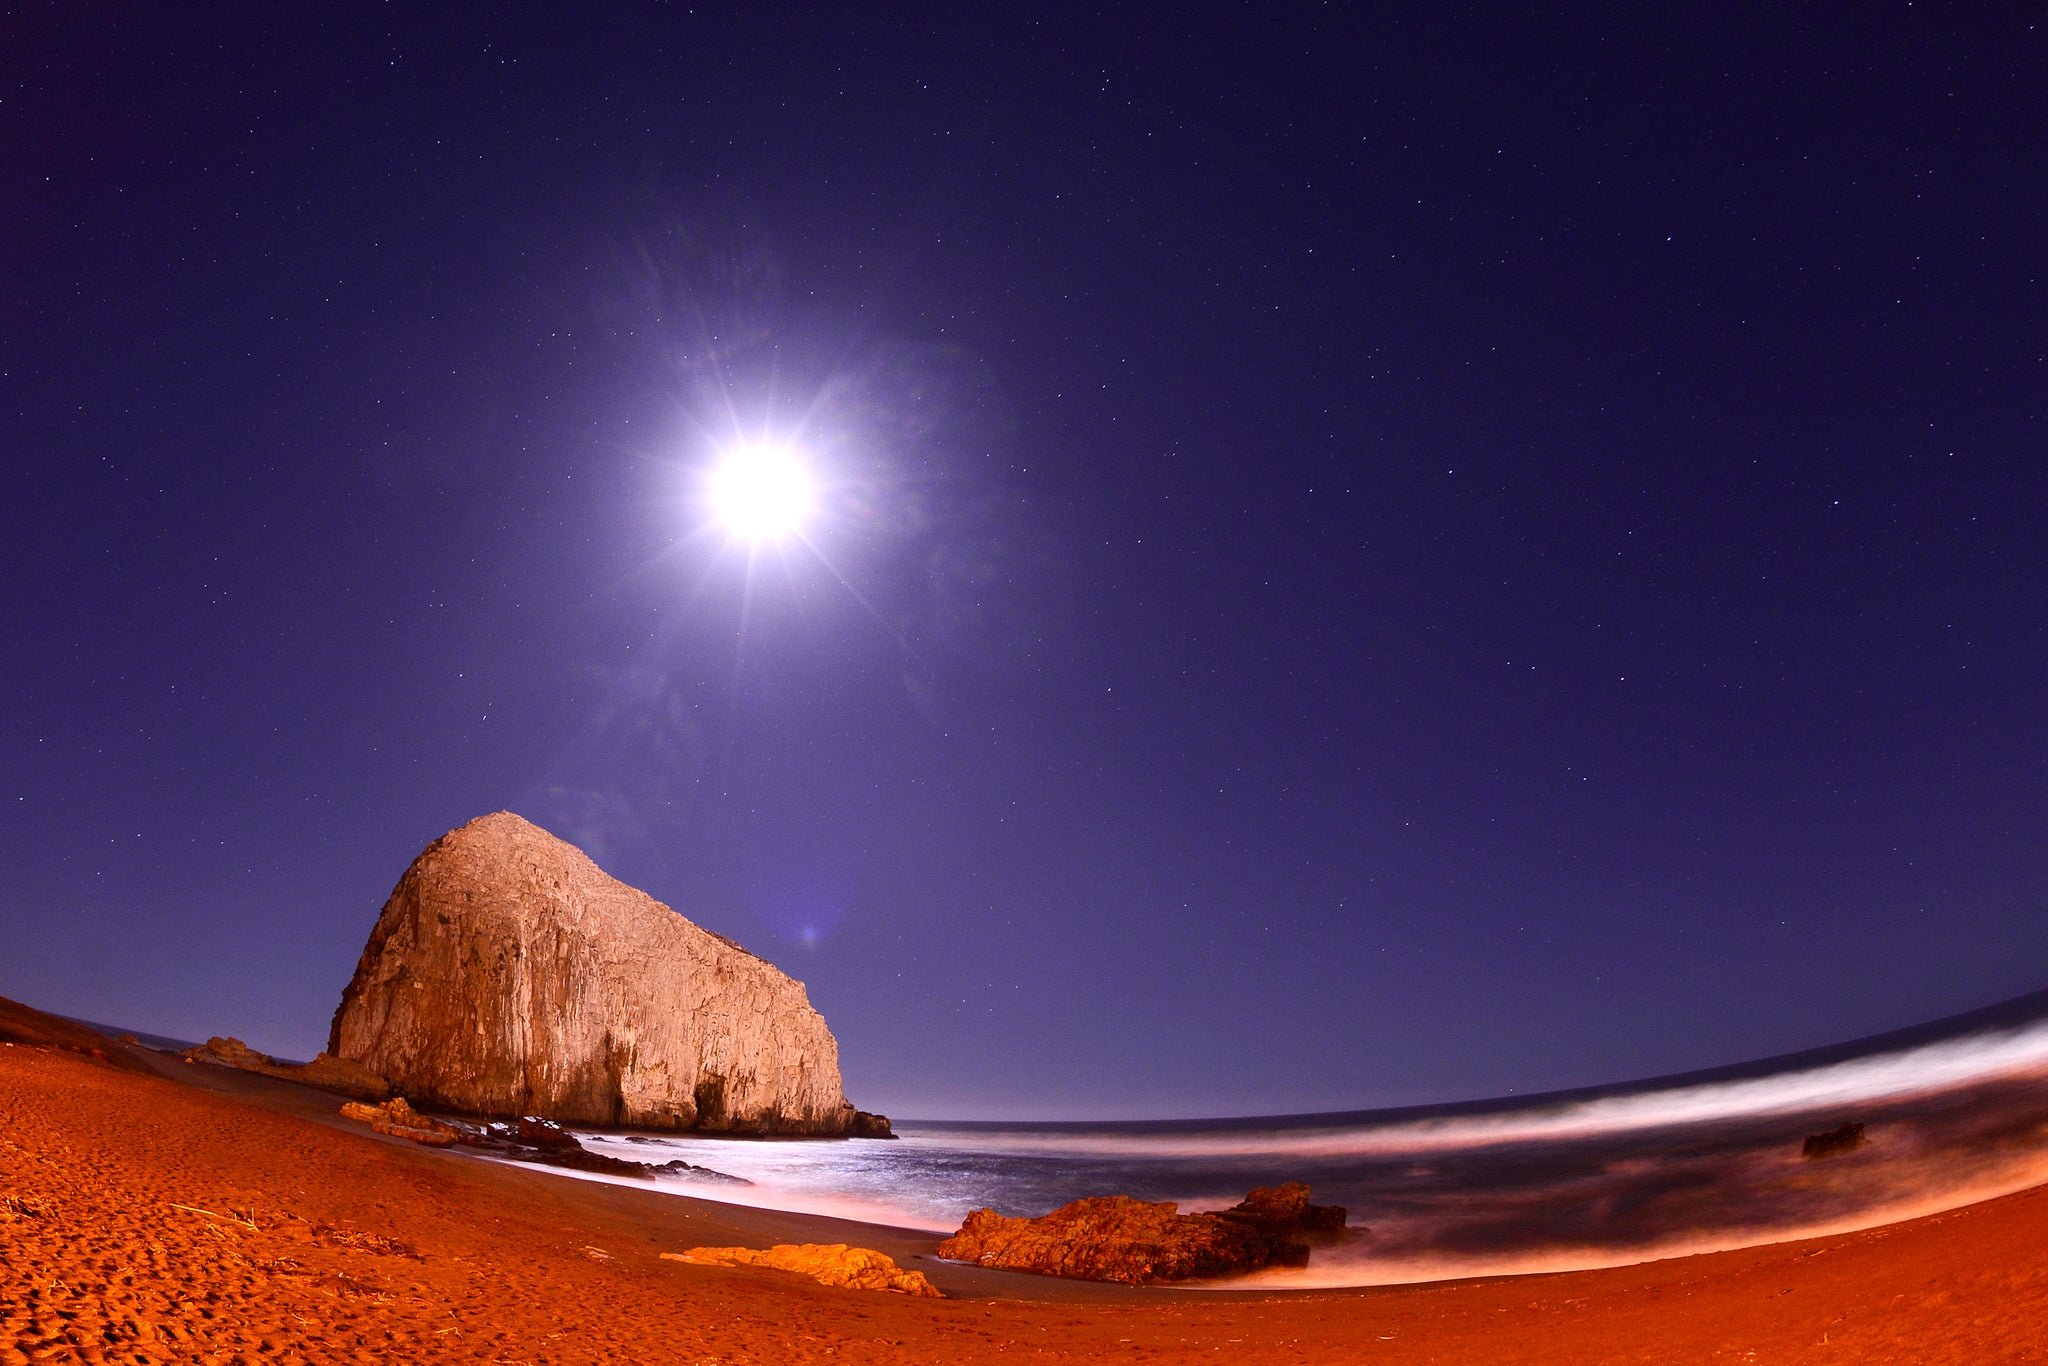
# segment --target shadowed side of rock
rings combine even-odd
[[[437,1149],[460,1145],[500,1158],[607,1175],[641,1178],[672,1177],[729,1185],[752,1185],[748,1180],[676,1159],[661,1163],[647,1163],[590,1152],[575,1135],[546,1120],[531,1116],[514,1122],[475,1123],[420,1114],[401,1096],[378,1106],[348,1101],[339,1110],[343,1118],[367,1125],[373,1131]]]
[[[408,869],[385,906],[334,1017],[328,1052],[388,1078],[394,1090],[435,1108],[488,1117],[542,1116],[565,1123],[738,1134],[887,1134],[886,1119],[862,1116],[843,1098],[836,1042],[799,981],[599,869],[581,851],[513,814],[502,812],[473,821],[432,843]]]

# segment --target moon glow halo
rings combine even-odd
[[[733,537],[753,543],[778,540],[798,532],[812,509],[815,494],[811,474],[796,454],[785,447],[764,444],[742,446],[728,451],[710,477],[711,504],[717,519]]]

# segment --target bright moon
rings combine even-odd
[[[751,541],[773,540],[793,532],[801,525],[812,505],[812,481],[803,464],[787,449],[771,446],[747,446],[728,452],[710,480],[712,503],[719,521],[735,536]]]

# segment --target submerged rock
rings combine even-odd
[[[662,1253],[663,1259],[722,1266],[758,1265],[805,1275],[826,1285],[853,1289],[887,1291],[922,1297],[944,1297],[921,1272],[899,1268],[892,1258],[878,1251],[841,1244],[783,1244],[760,1250],[741,1247],[697,1247],[682,1253]]]
[[[887,1135],[887,1120],[856,1111],[843,1096],[836,1041],[800,983],[721,936],[705,931],[650,896],[608,876],[578,849],[513,814],[502,812],[473,821],[429,845],[400,880],[381,914],[334,1017],[328,1051],[390,1079],[394,1089],[442,1109],[489,1117],[537,1115],[569,1123],[738,1134]]]
[[[1311,1241],[1335,1237],[1343,1231],[1347,1211],[1340,1207],[1311,1205],[1306,1184],[1256,1189],[1230,1210],[1181,1215],[1175,1202],[1146,1202],[1123,1196],[1080,1199],[1038,1218],[1006,1217],[989,1208],[973,1211],[957,1234],[939,1245],[939,1256],[984,1266],[1084,1279],[1136,1284],[1227,1277],[1274,1266],[1306,1266]]]
[[[261,1053],[232,1037],[213,1037],[206,1044],[185,1050],[178,1056],[187,1063],[211,1063],[300,1083],[360,1100],[381,1102],[390,1096],[393,1089],[383,1077],[359,1065],[322,1052],[312,1062],[304,1064],[285,1063]]]
[[[1277,1237],[1301,1238],[1311,1241],[1325,1241],[1341,1235],[1347,1223],[1347,1210],[1340,1206],[1311,1204],[1311,1186],[1301,1182],[1290,1182],[1274,1187],[1255,1188],[1237,1205],[1225,1210],[1213,1212],[1213,1217],[1259,1228]]]
[[[1845,1123],[1837,1129],[1824,1133],[1807,1136],[1802,1144],[1802,1156],[1808,1159],[1824,1158],[1850,1152],[1868,1143],[1864,1125],[1860,1123]]]
[[[365,1124],[378,1132],[434,1147],[466,1146],[502,1158],[606,1175],[649,1178],[659,1175],[682,1176],[697,1180],[746,1185],[752,1182],[677,1159],[660,1163],[645,1163],[592,1152],[573,1134],[548,1121],[527,1116],[514,1123],[477,1124],[425,1115],[413,1110],[405,1098],[399,1097],[379,1106],[350,1102],[341,1106],[342,1117]]]

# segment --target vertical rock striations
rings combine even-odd
[[[799,981],[600,870],[582,851],[513,814],[504,811],[475,820],[432,843],[410,866],[385,906],[334,1017],[328,1052],[377,1072],[417,1102],[485,1116],[541,1115],[564,1122],[712,1132],[834,1135],[873,1132],[879,1117],[857,1113],[843,1097],[836,1042]]]

